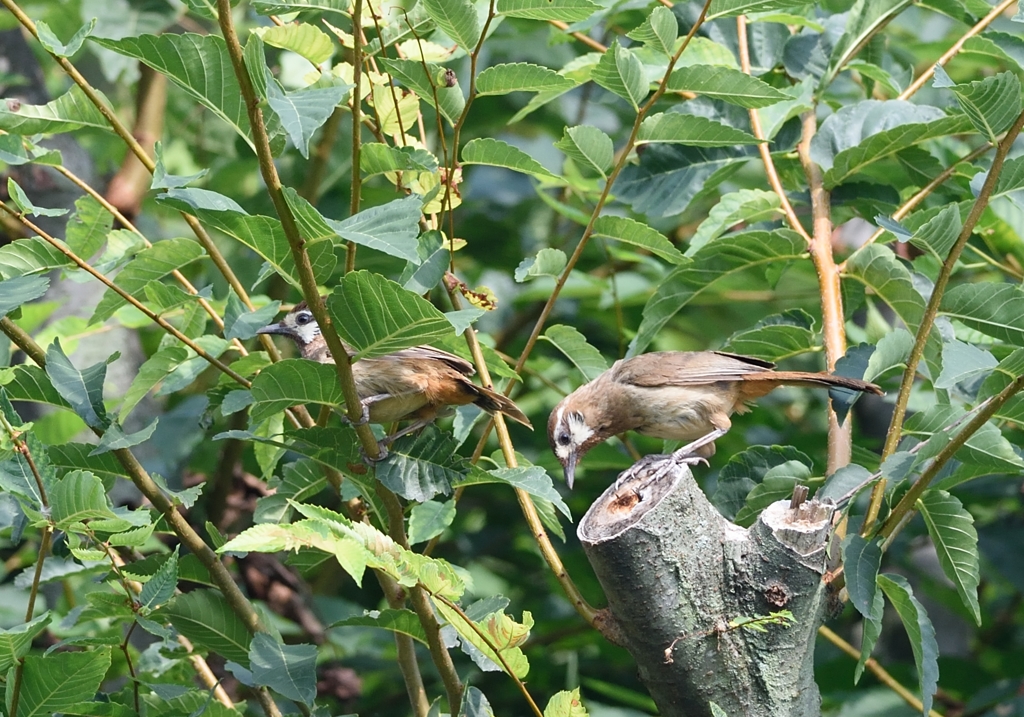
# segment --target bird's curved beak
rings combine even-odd
[[[280,321],[263,327],[257,330],[255,334],[278,334],[287,335],[289,332],[285,326]]]
[[[573,488],[577,459],[577,455],[575,452],[571,452],[563,465],[564,469],[564,476],[569,489]]]

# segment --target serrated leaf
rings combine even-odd
[[[974,519],[957,498],[946,491],[931,489],[924,492],[917,504],[936,549],[939,561],[944,573],[954,585],[964,604],[971,613],[977,624],[981,625],[981,613],[978,598],[978,588],[980,577],[977,531],[974,527]]]
[[[641,60],[630,50],[624,47],[615,39],[593,70],[591,79],[600,86],[628,101],[636,111],[639,105],[649,92],[649,84],[646,78]]]
[[[16,135],[57,134],[87,128],[110,130],[110,125],[106,119],[78,86],[74,85],[67,93],[44,105],[33,105],[25,104],[16,99],[10,99],[0,102],[0,129]]]
[[[692,92],[750,109],[765,107],[791,98],[762,81],[735,69],[720,66],[702,65],[691,65],[675,69],[669,79],[667,90]]]
[[[255,683],[269,687],[286,698],[311,706],[317,694],[317,683],[316,666],[317,650],[315,645],[293,644],[286,645],[274,639],[270,634],[260,632],[253,637],[249,652],[249,662]]]
[[[934,628],[924,608],[914,596],[910,584],[901,576],[890,574],[880,574],[877,582],[899,615],[910,640],[919,677],[924,713],[927,714],[931,708],[939,673],[938,662],[938,646],[936,641]]]
[[[0,277],[10,279],[53,269],[73,266],[72,262],[56,247],[49,242],[37,237],[25,237],[16,240],[0,248]]]
[[[961,460],[967,461],[999,470],[1018,472],[1024,465],[1024,460],[1013,449],[1012,445],[1002,434],[997,426],[990,422],[985,424],[969,437],[965,444],[957,453]],[[961,407],[949,405],[938,405],[918,412],[906,419],[904,430],[908,434],[935,439],[929,445],[920,450],[918,460],[933,457],[959,429],[959,425],[951,429],[949,427],[960,422],[966,411]]]
[[[678,23],[673,13],[668,7],[656,6],[647,17],[642,25],[627,33],[627,37],[645,44],[646,47],[667,56],[671,56],[675,50],[675,45],[678,34]]]
[[[723,350],[742,355],[747,355],[771,361],[776,361],[817,349],[817,342],[813,318],[806,312],[799,308],[782,313],[769,316],[761,320],[753,328],[740,330],[727,339],[723,346]]]
[[[805,6],[800,0],[713,0],[708,10],[707,21],[725,17],[732,17],[743,14],[752,14]]]
[[[855,534],[847,537],[842,543],[844,573],[846,577],[846,584],[851,602],[858,611],[868,619],[871,615],[877,589],[876,581],[880,566],[882,553],[879,544]]]
[[[582,167],[596,172],[605,178],[612,167],[614,156],[614,147],[611,138],[599,129],[588,125],[580,125],[573,127],[565,127],[562,139],[555,143],[555,147],[560,150]]]
[[[862,49],[865,42],[881,29],[896,15],[910,4],[910,0],[857,0],[850,10],[843,28],[843,34],[836,42],[831,54],[828,71],[822,76],[820,87],[826,87],[852,56]]]
[[[500,654],[510,674],[523,680],[529,671],[529,662],[519,646],[526,639],[533,624],[532,617],[529,612],[524,612],[522,624],[517,623],[502,611],[495,612],[481,620],[474,621],[478,627],[488,638],[486,642],[459,613],[440,600],[434,599],[433,604],[442,617],[456,630],[463,641],[463,650],[469,645],[502,670],[506,669],[498,655]],[[478,658],[473,650],[466,650],[471,657]],[[480,659],[475,660],[482,669],[486,669],[486,665],[481,666]]]
[[[573,327],[562,325],[553,325],[547,329],[541,337],[551,343],[569,359],[583,375],[586,381],[592,381],[609,368],[606,360],[597,349],[587,342],[585,336]]]
[[[253,403],[250,420],[255,424],[287,408],[300,404],[313,404],[325,406],[341,406],[345,401],[338,383],[336,371],[333,365],[319,363],[303,359],[285,359],[263,369],[254,379],[251,388]]]
[[[585,20],[602,8],[589,0],[498,0],[497,9],[499,15],[529,19],[547,21],[553,20],[571,23]]]
[[[174,628],[198,646],[214,651],[228,659],[247,663],[250,643],[252,637],[245,625],[217,590],[201,589],[179,595],[156,613],[162,618],[169,619]]]
[[[495,65],[487,68],[478,75],[476,83],[477,96],[502,95],[519,91],[533,92],[554,91],[566,91],[574,88],[577,84],[572,80],[551,69],[535,64],[520,62]]]
[[[103,245],[108,233],[112,229],[113,215],[90,195],[86,195],[75,201],[75,210],[68,222],[66,230],[66,240],[70,249],[80,257],[88,258],[93,256]]]
[[[155,417],[150,424],[141,430],[131,433],[125,433],[121,427],[116,421],[111,423],[104,431],[99,443],[90,455],[100,455],[107,452],[131,447],[147,441],[153,434],[157,426],[159,419]]]
[[[465,98],[458,84],[450,87],[443,81],[445,68],[432,63],[427,63],[428,70],[424,70],[423,63],[417,60],[387,59],[381,58],[378,62],[392,76],[437,110],[453,126],[461,115],[465,106]]]
[[[86,39],[92,32],[98,19],[92,18],[88,23],[80,28],[66,44],[61,42],[44,21],[36,21],[36,29],[39,42],[48,52],[59,57],[70,57],[77,53]]]
[[[469,141],[462,149],[462,165],[478,164],[501,167],[560,183],[560,179],[545,168],[540,163],[525,152],[501,140],[490,138],[478,138]]]
[[[45,276],[23,276],[0,281],[0,317],[4,317],[16,309],[44,295],[49,287],[49,278]]]
[[[443,502],[428,500],[428,501],[414,505],[410,513],[408,531],[408,538],[410,545],[415,545],[429,540],[441,534],[454,521],[456,510],[454,499]]]
[[[673,264],[679,265],[685,262],[684,256],[664,235],[647,225],[627,217],[606,215],[598,218],[594,225],[593,236],[601,236],[645,249],[659,257]]]
[[[263,327],[270,323],[279,310],[280,302],[274,301],[258,309],[249,312],[234,293],[230,291],[224,318],[225,324],[223,334],[225,339],[235,339],[246,340],[254,337],[258,329]]]
[[[50,623],[52,619],[51,613],[47,611],[28,622],[5,629],[0,629],[0,671],[5,673],[21,658],[26,655],[31,647],[33,639],[43,631]]]
[[[940,305],[940,311],[944,314],[960,321],[966,325],[987,335],[1017,346],[1024,346],[1024,291],[1012,284],[976,283],[956,286],[946,292]]]
[[[65,530],[76,523],[82,523],[94,519],[114,518],[115,515],[109,505],[105,488],[99,478],[87,471],[72,471],[50,488],[49,495],[53,521],[57,528]]]
[[[40,207],[34,204],[13,177],[7,177],[7,188],[10,201],[14,204],[21,213],[35,216],[46,217],[57,217],[65,215],[69,211],[65,208],[48,208]]]
[[[942,371],[933,383],[936,388],[949,389],[954,387],[958,384],[990,373],[999,363],[992,354],[976,346],[953,339],[943,343],[942,358]]]
[[[555,693],[550,699],[544,710],[543,717],[587,717],[588,713],[582,702],[580,694],[580,689],[578,687],[572,690],[565,690]]]
[[[757,485],[761,483],[773,468],[784,465],[789,462],[797,462],[809,467],[812,463],[810,458],[795,448],[788,446],[755,446],[733,456],[720,471],[716,492],[711,497],[711,501],[727,519],[731,519],[743,508],[747,496]]]
[[[230,126],[255,150],[250,134],[250,127],[241,92],[228,53],[225,41],[220,36],[189,33],[167,33],[159,35],[129,36],[118,40],[92,37],[92,41],[107,49],[138,60],[171,79],[193,99],[201,103]]]
[[[90,427],[105,428],[109,422],[103,403],[103,385],[105,378],[107,364],[119,355],[115,355],[82,371],[75,368],[61,348],[59,340],[55,339],[47,351],[46,374],[59,394]]]
[[[23,659],[22,686],[18,708],[18,716],[31,717],[63,712],[65,708],[81,701],[83,696],[95,694],[111,663],[111,649],[102,648],[79,652],[60,652],[49,655],[28,655]]]
[[[138,253],[135,257],[115,278],[114,283],[125,292],[136,298],[143,297],[146,285],[151,281],[158,280],[178,269],[205,256],[205,251],[199,243],[193,240],[181,237],[160,241]],[[90,323],[102,322],[111,317],[127,300],[111,289],[107,289],[92,315]]]
[[[427,150],[410,147],[394,147],[381,143],[367,143],[362,145],[360,152],[360,168],[364,175],[368,177],[383,173],[404,171],[427,172],[435,172],[438,168],[437,159]]]
[[[914,245],[920,248],[931,251],[941,260],[945,260],[961,232],[962,226],[959,210],[956,204],[950,204],[919,228],[913,235],[910,240]]]
[[[691,239],[685,255],[690,257],[706,244],[725,233],[732,227],[740,223],[750,224],[774,219],[781,216],[781,202],[776,192],[753,189],[743,189],[723,195],[719,201],[711,210],[707,219],[702,222]]]
[[[142,608],[152,610],[165,603],[173,597],[177,585],[178,575],[178,560],[177,551],[171,553],[161,566],[143,586],[139,596],[139,602]]]
[[[452,326],[440,311],[424,299],[380,275],[363,270],[346,274],[341,283],[328,298],[327,307],[339,333],[356,351],[355,358],[372,358],[443,338],[453,333]]]
[[[559,249],[545,248],[539,251],[535,257],[528,257],[521,262],[514,272],[514,277],[517,282],[523,282],[531,278],[542,276],[548,276],[559,277],[567,263],[567,258],[564,252]]]
[[[297,147],[304,158],[309,158],[309,145],[315,132],[325,123],[352,87],[346,84],[306,88],[289,92],[285,91],[273,76],[268,76],[266,85],[268,105],[278,118],[292,143]]]
[[[797,258],[803,255],[806,249],[802,237],[788,230],[778,230],[773,232],[751,231],[721,238],[707,245],[693,256],[689,262],[682,264],[665,278],[648,301],[643,312],[643,319],[629,350],[629,356],[643,353],[660,330],[674,315],[692,300],[714,285],[716,280],[750,268],[764,266]]]
[[[567,518],[571,520],[571,514],[568,507],[554,487],[552,479],[541,466],[521,466],[516,468],[498,468],[486,472],[499,481],[520,489],[533,496],[539,497],[549,501]]]
[[[457,446],[453,437],[449,434],[441,432],[436,426],[429,425],[416,435],[405,436],[389,447],[389,457],[376,464],[376,477],[385,486],[408,500],[423,503],[438,494],[450,495],[452,483],[457,481],[467,472],[462,458],[455,453]]]
[[[865,666],[881,633],[884,610],[884,599],[882,590],[876,590],[869,615],[865,616],[862,627],[861,653],[854,674],[854,683],[858,683]]]
[[[334,51],[334,44],[328,35],[318,28],[307,23],[300,22],[272,26],[259,33],[263,42],[274,47],[291,51],[303,57],[315,65],[319,65],[330,59]]]
[[[642,122],[636,144],[661,143],[673,143],[705,147],[726,147],[741,144],[758,144],[760,140],[743,131],[701,116],[684,114],[676,112],[665,112],[649,116]]]
[[[407,635],[423,644],[427,645],[426,635],[416,614],[409,609],[386,609],[378,612],[374,611],[362,616],[355,616],[343,619],[335,623],[331,627],[357,626],[376,627]]]
[[[477,14],[471,0],[423,0],[423,6],[427,13],[440,29],[459,45],[466,53],[473,51],[480,37],[481,31]]]
[[[189,358],[191,353],[185,348],[180,346],[167,346],[159,351],[143,363],[124,398],[119,414],[119,419],[123,422],[133,409],[148,393],[154,387]]]
[[[992,144],[996,144],[1000,135],[1008,129],[1021,110],[1021,87],[1019,79],[1011,72],[1003,72],[991,77],[969,83],[956,85],[952,88],[961,107],[976,129]]]

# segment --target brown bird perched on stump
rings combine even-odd
[[[353,377],[363,409],[363,422],[386,424],[402,420],[413,420],[412,424],[385,439],[383,443],[389,443],[401,436],[419,429],[436,419],[448,406],[474,404],[490,414],[500,412],[528,427],[532,427],[524,413],[507,397],[490,389],[473,384],[468,377],[475,373],[473,366],[460,357],[430,346],[424,345],[401,350],[380,357],[359,359],[352,364]],[[302,357],[322,363],[334,363],[326,342],[306,302],[300,302],[278,322],[259,329],[258,334],[279,334],[292,339],[297,345]],[[349,346],[344,346],[351,356],[355,353]]]
[[[798,385],[836,387],[882,395],[882,391],[875,385],[864,381],[830,374],[793,371],[775,371],[773,362],[715,351],[693,352],[670,351],[650,353],[618,361],[609,369],[562,400],[550,415],[547,429],[550,445],[563,467],[567,484],[572,488],[576,464],[591,448],[613,436],[631,430],[647,436],[688,442],[707,437],[698,450],[700,456],[711,457],[715,449],[713,441],[731,428],[730,414],[749,410],[747,403],[783,385]]]

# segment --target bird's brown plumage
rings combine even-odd
[[[656,352],[619,361],[593,381],[581,387],[561,401],[552,413],[548,425],[549,442],[564,468],[570,485],[577,461],[594,446],[612,436],[631,430],[654,437],[690,442],[717,430],[726,431],[731,427],[730,414],[747,411],[747,403],[783,385],[825,386],[881,394],[877,386],[864,381],[823,373],[775,371],[772,363],[754,358],[719,352]],[[714,454],[714,443],[703,448],[704,455]]]

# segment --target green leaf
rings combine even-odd
[[[600,86],[628,101],[635,110],[639,110],[639,104],[649,92],[649,84],[646,78],[642,62],[632,51],[624,47],[615,39],[593,70],[591,79]]]
[[[724,195],[711,210],[707,218],[700,225],[692,237],[685,255],[690,257],[706,244],[725,233],[734,226],[741,223],[749,224],[777,219],[781,216],[781,202],[776,192],[753,189],[742,189]]]
[[[267,85],[267,102],[271,110],[276,114],[289,138],[298,149],[304,158],[309,159],[309,145],[315,132],[325,123],[351,88],[348,84],[338,84],[320,87],[312,87],[286,92],[268,70]]]
[[[470,0],[422,0],[424,8],[430,17],[440,29],[468,53],[474,50],[477,43],[480,38],[481,31],[476,10]]]
[[[874,351],[869,359],[867,368],[863,376],[864,380],[873,381],[893,368],[905,366],[913,346],[914,338],[909,332],[901,328],[888,333],[879,340]]]
[[[720,66],[700,65],[691,65],[675,69],[669,79],[668,91],[685,91],[697,93],[713,99],[717,99],[749,109],[765,107],[791,98],[762,81],[735,69]]]
[[[954,585],[961,599],[974,618],[977,624],[981,626],[981,612],[978,599],[978,588],[980,577],[977,531],[974,527],[974,519],[957,498],[946,491],[930,489],[923,494],[917,504],[936,549],[940,564],[945,574]]]
[[[648,301],[643,311],[643,319],[629,350],[630,356],[643,353],[660,330],[674,315],[696,297],[709,289],[719,279],[747,269],[775,264],[802,256],[807,249],[801,237],[790,230],[777,230],[773,232],[753,231],[727,236],[710,243],[695,254],[690,262],[681,265],[665,278]]]
[[[486,697],[479,689],[468,684],[465,688],[460,706],[459,717],[494,717],[494,711]]]
[[[553,325],[547,329],[541,338],[550,342],[570,360],[583,375],[586,381],[592,381],[609,368],[606,360],[597,349],[587,342],[585,336],[576,329],[565,325]]]
[[[268,325],[279,311],[280,301],[274,301],[258,309],[248,311],[233,292],[229,292],[227,306],[224,317],[225,325],[223,333],[224,338],[245,340],[255,337],[258,329]]]
[[[975,346],[954,339],[943,343],[942,358],[942,371],[934,381],[934,387],[944,389],[950,389],[962,382],[990,374],[992,370],[999,363],[992,354]]]
[[[800,460],[790,460],[769,469],[758,484],[753,487],[745,499],[743,507],[737,512],[732,522],[745,527],[751,525],[764,509],[775,502],[788,499],[793,495],[794,488],[797,484],[806,483],[811,476],[809,467]]]
[[[678,22],[669,7],[656,6],[647,17],[642,25],[627,33],[627,37],[643,43],[647,47],[663,55],[670,56],[674,53],[678,32]]]
[[[674,143],[706,147],[725,147],[741,144],[756,144],[761,141],[745,132],[701,116],[684,114],[677,112],[666,112],[649,116],[642,122],[636,144],[657,143]]]
[[[498,14],[513,17],[545,21],[553,20],[571,23],[582,21],[590,17],[602,8],[590,0],[498,0],[497,7]]]
[[[409,517],[408,538],[410,545],[414,545],[425,542],[439,535],[452,523],[456,514],[456,508],[454,500],[449,500],[442,503],[434,500],[430,500],[413,506]]]
[[[811,143],[811,158],[826,170],[825,179],[826,188],[832,188],[871,164],[929,139],[970,131],[970,121],[963,115],[948,116],[938,108],[896,100],[884,101],[866,100],[842,108],[824,121]],[[884,124],[878,121],[884,117]]]
[[[562,139],[555,143],[556,147],[583,168],[595,171],[603,177],[607,177],[607,173],[611,170],[614,158],[614,147],[611,138],[599,129],[588,125],[581,125],[573,127],[565,127]]]
[[[627,217],[607,215],[598,218],[594,225],[593,236],[601,236],[645,249],[668,262],[678,265],[685,263],[685,259],[681,252],[661,233],[647,225]]]
[[[253,0],[252,6],[255,11],[262,15],[276,15],[294,12],[311,11],[327,13],[334,13],[348,17],[350,10],[350,5],[347,0]]]
[[[335,241],[339,238],[418,264],[422,261],[418,252],[419,221],[422,215],[420,199],[415,195],[392,201],[384,205],[368,208],[342,221],[331,220],[323,216],[293,189],[285,188],[285,197],[294,214],[305,239],[312,244],[322,240]]]
[[[437,159],[427,150],[410,147],[394,147],[381,143],[367,143],[362,145],[360,152],[360,167],[365,177],[375,176],[382,173],[403,171],[426,172],[436,172],[438,168]]]
[[[476,85],[477,96],[502,95],[519,91],[534,92],[571,90],[576,86],[575,82],[553,70],[539,65],[521,62],[495,65],[485,69],[478,75]]]
[[[919,677],[922,699],[925,715],[931,709],[933,697],[936,690],[939,673],[938,662],[938,646],[936,641],[934,628],[924,608],[914,596],[910,584],[901,576],[890,574],[880,574],[877,582],[899,615],[910,640]]]
[[[341,406],[344,402],[344,397],[338,384],[336,370],[332,364],[323,364],[303,359],[285,359],[263,369],[254,379],[251,388],[253,403],[249,419],[256,424],[285,409],[300,404],[313,404],[327,406]]]
[[[517,623],[501,610],[494,612],[482,619],[473,621],[481,632],[490,639],[485,642],[475,629],[469,625],[464,617],[440,600],[434,599],[433,604],[442,617],[456,630],[463,641],[463,648],[476,662],[482,669],[493,668],[488,662],[505,670],[495,651],[488,642],[494,645],[508,667],[511,674],[521,679],[525,677],[529,670],[528,660],[519,646],[528,636],[533,623],[531,613],[523,611],[523,624]]]
[[[92,32],[98,19],[92,18],[90,22],[79,29],[67,44],[63,44],[44,21],[36,21],[36,28],[40,44],[50,53],[59,57],[70,57],[77,53],[86,39]]]
[[[501,167],[560,183],[560,179],[545,168],[539,162],[523,151],[501,140],[490,138],[477,138],[467,142],[462,151],[462,165],[478,164]]]
[[[6,629],[0,629],[0,671],[5,673],[21,658],[28,653],[34,638],[45,630],[52,620],[51,612],[47,611],[28,622]]]
[[[896,257],[888,247],[876,244],[872,244],[862,248],[847,261],[846,276],[858,280],[880,297],[908,326],[915,330],[922,318],[925,306],[924,300],[913,284],[910,272]]]
[[[914,234],[910,240],[915,246],[933,252],[940,261],[945,260],[961,232],[962,226],[959,210],[956,204],[950,204],[920,227]]]
[[[253,637],[249,652],[249,659],[253,678],[257,684],[264,685],[269,687],[286,698],[311,706],[317,694],[316,658],[317,650],[315,645],[284,645],[268,634],[260,632]]]
[[[119,54],[134,58],[165,75],[181,88],[189,96],[206,107],[230,126],[256,151],[250,136],[250,127],[241,92],[228,53],[225,41],[218,35],[202,35],[190,33],[165,33],[167,34],[131,36],[116,40],[93,37],[92,41]]]
[[[1011,72],[1004,72],[999,74],[966,84],[958,84],[951,88],[955,94],[960,105],[976,129],[992,144],[996,144],[1001,134],[1007,130],[1021,111],[1021,87],[1019,79]],[[937,66],[937,75],[942,66]]]
[[[7,279],[54,269],[73,266],[72,262],[58,249],[49,242],[37,237],[24,237],[16,240],[0,248],[0,277]]]
[[[1019,457],[1008,440],[1004,437],[997,426],[990,422],[985,424],[969,438],[964,446],[959,449],[957,456],[962,460],[1000,470],[1018,472],[1024,465],[1024,460]],[[908,434],[930,438],[935,437],[928,446],[920,450],[917,460],[923,460],[934,456],[962,426],[948,428],[954,424],[959,424],[966,412],[962,407],[947,405],[938,405],[918,412],[908,418],[905,423],[904,430]]]
[[[975,283],[956,286],[946,292],[940,305],[940,312],[962,322],[966,325],[987,335],[1017,346],[1024,346],[1024,292],[1015,285],[998,283]]]
[[[871,607],[870,614],[866,616],[862,624],[861,654],[854,672],[854,683],[858,683],[865,666],[881,633],[884,610],[884,599],[882,590],[876,590]]]
[[[380,275],[362,270],[346,274],[327,300],[327,307],[339,333],[356,351],[355,358],[372,358],[440,339],[453,333],[452,326],[440,311],[424,299]]]
[[[842,35],[836,43],[832,51],[828,71],[821,77],[820,88],[828,86],[837,73],[843,68],[851,57],[861,50],[867,41],[895,16],[911,4],[910,0],[857,0],[849,11]]]
[[[144,295],[146,285],[151,281],[157,280],[184,266],[205,256],[205,251],[199,243],[193,240],[181,237],[157,242],[152,247],[142,250],[117,276],[113,283],[133,297],[139,298]],[[128,301],[111,289],[107,289],[92,315],[89,323],[98,323],[106,320]]]
[[[877,589],[877,578],[882,556],[881,549],[877,542],[868,540],[858,535],[854,534],[847,537],[842,543],[844,573],[846,577],[846,584],[851,602],[858,611],[868,619],[871,615]]]
[[[579,687],[570,690],[565,690],[555,693],[550,699],[544,710],[543,717],[587,717],[588,713],[586,709],[582,704]]]
[[[278,48],[292,51],[306,59],[314,65],[319,65],[331,58],[334,52],[334,45],[330,37],[320,29],[307,23],[300,22],[272,26],[259,33],[264,43]]]
[[[529,279],[541,276],[559,277],[567,264],[567,258],[564,252],[559,249],[544,248],[539,251],[535,257],[528,257],[521,262],[514,272],[514,277],[517,282],[523,282]]]
[[[123,422],[135,407],[159,382],[163,380],[190,357],[190,351],[180,346],[166,346],[148,359],[140,366],[137,374],[124,398],[119,414],[119,419]]]
[[[801,309],[794,309],[783,313],[771,315],[760,320],[752,328],[740,330],[727,339],[722,349],[732,353],[752,356],[771,361],[777,361],[817,349],[817,337],[812,316]]]
[[[381,58],[377,61],[391,76],[413,91],[422,99],[433,107],[453,126],[461,115],[465,106],[465,98],[458,84],[448,88],[446,83],[437,79],[445,77],[445,69],[433,63],[427,63],[429,75],[419,60],[388,59]]]
[[[743,14],[752,14],[805,6],[801,0],[713,0],[708,10],[707,21],[725,17],[732,17]]]
[[[812,462],[805,454],[790,446],[771,446],[757,445],[733,456],[720,472],[716,491],[710,500],[727,519],[732,519],[743,508],[748,494],[769,475],[772,469],[793,462],[801,463],[805,466],[811,466]]]
[[[386,459],[376,464],[376,477],[385,487],[409,500],[423,503],[438,494],[450,495],[452,483],[458,481],[466,472],[464,461],[456,452],[457,444],[450,434],[441,432],[435,425],[429,425],[417,434],[403,437],[389,447],[389,454]]]
[[[72,471],[50,488],[49,495],[53,522],[58,529],[65,530],[77,523],[83,523],[89,520],[111,518],[116,517],[109,505],[105,489],[101,480],[91,473],[84,471]]]
[[[84,128],[111,129],[106,119],[78,86],[74,85],[68,92],[45,105],[25,105],[15,98],[0,102],[0,129],[16,135],[29,136],[39,134],[56,134],[74,131]]]
[[[164,604],[174,596],[178,578],[178,557],[176,549],[144,585],[139,596],[139,603],[143,609],[152,610]]]
[[[85,258],[90,258],[102,247],[112,227],[113,215],[95,199],[88,195],[84,195],[75,202],[75,211],[68,222],[66,230],[66,240],[70,249],[79,256]]]
[[[0,281],[0,317],[4,317],[16,309],[44,295],[49,287],[49,278],[45,276],[24,276]]]
[[[211,650],[228,659],[243,663],[248,662],[251,635],[245,625],[217,590],[201,589],[178,595],[169,603],[155,614],[168,619],[177,630],[198,646]]]
[[[26,655],[23,662],[22,686],[18,708],[18,717],[34,717],[52,714],[81,701],[83,696],[93,696],[111,665],[111,651],[107,647],[79,652],[59,652],[48,655]],[[8,702],[13,681],[8,682]]]
[[[426,634],[415,613],[407,609],[387,609],[378,611],[370,611],[366,615],[349,617],[335,623],[330,627],[357,626],[376,627],[407,635],[427,646]]]
[[[118,357],[117,354],[82,371],[75,368],[61,348],[59,340],[55,339],[47,351],[46,373],[58,393],[89,426],[95,428],[105,428],[109,423],[103,404],[102,396],[107,364]]]
[[[561,513],[571,520],[571,514],[568,507],[554,487],[552,479],[541,466],[521,466],[516,468],[499,468],[487,471],[488,475],[534,496],[550,501]]]
[[[9,197],[11,201],[21,213],[35,216],[46,217],[57,217],[62,216],[67,213],[67,209],[63,208],[46,208],[37,206],[31,201],[23,190],[13,177],[8,177],[7,182],[7,188]]]

